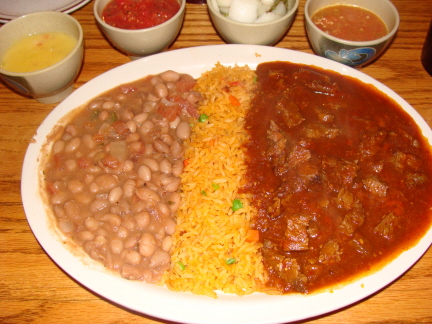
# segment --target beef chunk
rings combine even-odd
[[[287,218],[287,226],[285,232],[285,236],[281,243],[283,251],[300,251],[309,249],[309,240],[308,231],[307,231],[310,219],[310,217],[303,215],[295,215]]]
[[[279,284],[284,286],[278,288],[284,292],[293,291],[291,290],[297,291],[303,293],[307,292],[305,285],[307,281],[307,277],[301,272],[301,268],[299,262],[294,258],[287,257],[276,252],[272,247],[272,243],[268,241],[265,241],[262,250],[264,264],[268,271],[271,276],[276,276],[277,278],[281,278],[284,282]]]
[[[380,181],[379,179],[374,176],[368,176],[367,178],[362,180],[363,183],[366,190],[376,195],[381,196],[386,196],[388,186]]]
[[[413,172],[412,173],[408,173],[406,176],[406,181],[405,179],[406,185],[410,188],[411,188],[423,185],[428,179],[428,178],[425,173]]]
[[[341,260],[341,256],[342,252],[340,251],[340,247],[338,243],[336,241],[330,240],[321,248],[319,258],[319,262],[324,264],[338,262]]]
[[[317,138],[328,138],[332,139],[339,135],[340,134],[340,130],[334,127],[330,127],[320,124],[313,124],[304,128],[304,135],[308,138],[314,139]]]
[[[284,96],[277,103],[275,107],[276,112],[285,126],[289,128],[296,126],[300,124],[305,120],[299,111],[299,109],[295,102]]]
[[[378,234],[387,239],[392,239],[393,237],[394,228],[398,220],[397,216],[392,212],[388,213],[390,214],[385,215],[377,226],[375,228],[373,233]]]
[[[348,235],[353,235],[357,228],[358,228],[363,224],[364,220],[364,214],[362,209],[360,208],[356,208],[347,212],[340,226],[341,231]]]

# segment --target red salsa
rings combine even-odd
[[[102,12],[102,19],[108,24],[114,27],[125,29],[142,29],[157,26],[167,21],[175,15],[180,10],[180,3],[176,0],[111,0]]]
[[[332,36],[346,40],[353,41],[368,41],[378,39],[386,35],[388,32],[386,25],[377,15],[370,11],[359,7],[344,5],[335,5],[326,7],[317,11],[311,18],[314,24],[319,28]]]

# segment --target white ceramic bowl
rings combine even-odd
[[[159,25],[150,28],[133,30],[117,28],[105,23],[101,16],[104,9],[111,0],[95,0],[94,7],[94,15],[101,29],[112,45],[128,55],[131,59],[135,59],[157,53],[165,50],[176,38],[181,28],[184,18],[186,0],[178,0],[180,4],[180,9],[171,19]]]
[[[399,15],[397,10],[390,0],[308,0],[305,5],[305,19],[306,29],[310,44],[317,54],[352,67],[358,68],[370,63],[381,55],[385,50],[395,35],[399,25]],[[357,42],[345,40],[329,35],[320,29],[312,22],[311,18],[315,12],[325,7],[338,4],[357,6],[368,10],[374,13],[383,20],[386,25],[388,30],[388,34],[378,39],[370,41]]]
[[[287,13],[279,19],[270,22],[257,24],[237,22],[222,15],[217,4],[216,0],[207,0],[208,9],[213,23],[218,32],[226,42],[234,44],[267,45],[273,45],[285,35],[291,25],[296,13],[299,4],[299,0],[288,0],[288,4]]]
[[[0,59],[13,43],[25,36],[42,33],[51,32],[62,32],[72,36],[78,41],[73,50],[61,61],[44,69],[25,73],[11,72],[0,68],[0,77],[10,86],[20,93],[26,95],[30,96],[42,103],[49,104],[59,102],[68,96],[73,90],[73,83],[79,72],[82,65],[84,48],[83,45],[83,34],[82,29],[78,21],[69,15],[64,13],[52,11],[39,12],[33,13],[12,20],[0,28]]]

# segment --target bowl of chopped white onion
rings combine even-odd
[[[279,41],[287,32],[295,16],[299,4],[299,0],[207,0],[208,9],[215,28],[223,39],[228,43],[239,44],[264,45],[272,45]]]

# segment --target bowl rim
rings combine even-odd
[[[399,12],[394,5],[390,0],[382,0],[389,6],[392,11],[394,15],[396,20],[395,25],[392,30],[388,32],[385,36],[374,40],[368,41],[355,41],[345,40],[331,35],[326,33],[315,25],[312,21],[309,13],[309,9],[310,3],[315,0],[307,0],[304,9],[304,14],[306,21],[306,29],[308,32],[309,27],[320,34],[320,35],[329,39],[335,42],[350,46],[366,47],[380,44],[389,40],[393,38],[399,28],[400,20]],[[360,5],[349,5],[352,6],[358,7],[366,9]],[[340,3],[332,4],[335,5],[341,4],[345,5],[342,0]],[[378,17],[378,15],[374,12]]]
[[[28,72],[14,72],[2,69],[0,64],[0,74],[11,77],[27,77],[36,75],[42,73],[46,72],[47,70],[54,69],[61,65],[67,60],[76,54],[76,52],[83,50],[84,40],[83,32],[82,27],[78,20],[70,15],[66,13],[54,11],[40,11],[42,12],[37,12],[26,14],[11,20],[2,26],[2,28],[12,28],[11,26],[29,17],[38,16],[44,16],[48,15],[55,16],[61,16],[70,21],[77,27],[78,31],[78,35],[77,42],[73,49],[62,59],[56,63],[49,66],[45,68],[34,71]]]
[[[177,13],[172,17],[168,20],[158,25],[146,28],[136,29],[127,29],[115,27],[106,23],[102,18],[97,9],[99,3],[104,0],[95,0],[93,6],[93,14],[99,25],[107,29],[120,33],[134,33],[132,34],[139,33],[145,31],[149,31],[161,28],[175,21],[179,18],[184,15],[185,10],[186,6],[186,0],[178,0],[180,3],[180,7]],[[101,10],[103,11],[105,7]],[[110,1],[108,0],[107,3]]]
[[[233,24],[237,24],[243,26],[248,26],[252,27],[255,26],[259,26],[259,27],[271,25],[284,20],[289,17],[294,16],[294,15],[297,10],[299,6],[299,1],[301,0],[294,0],[294,4],[292,8],[284,15],[276,20],[268,22],[262,23],[244,23],[233,20],[226,17],[221,14],[220,11],[215,9],[214,4],[216,4],[217,6],[216,0],[206,0],[206,2],[211,14],[216,16],[222,20],[222,21]]]

